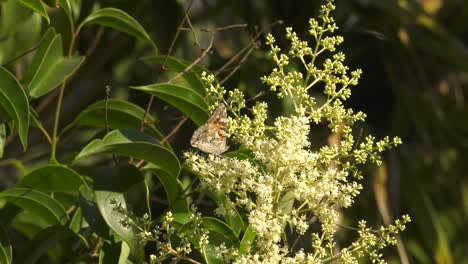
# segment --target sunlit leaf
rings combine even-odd
[[[55,35],[52,40],[44,45],[48,44],[45,53],[39,53],[35,56],[43,56],[38,59],[40,62],[36,71],[29,84],[28,89],[30,96],[37,98],[46,94],[55,89],[60,84],[75,72],[84,60],[84,57],[80,56],[73,56],[69,58],[65,58],[62,53],[63,48],[62,45],[62,39],[61,35]]]
[[[97,204],[101,214],[109,227],[123,239],[130,247],[133,254],[138,254],[141,249],[141,245],[137,240],[135,232],[137,230],[122,225],[121,220],[125,219],[125,215],[116,210],[116,206],[114,203],[118,204],[125,209],[129,209],[129,204],[131,207],[131,202],[129,198],[135,190],[140,190],[144,195],[144,191],[141,190],[144,186],[144,178],[136,168],[132,166],[125,166],[118,169],[117,175],[113,175],[108,173],[96,179],[95,194]]]
[[[91,14],[81,23],[80,27],[81,27],[87,24],[96,24],[112,28],[117,30],[128,34],[148,41],[155,47],[155,45],[145,30],[135,19],[125,12],[119,9],[113,8],[103,8],[97,10]]]
[[[250,247],[252,246],[256,236],[256,234],[252,227],[249,225],[246,230],[242,239],[240,243],[239,250],[240,253],[243,254],[248,254],[250,251]]]
[[[93,155],[107,153],[109,154],[120,155],[137,158],[151,163],[159,169],[164,171],[173,177],[177,177],[180,170],[180,165],[178,159],[172,152],[161,146],[156,144],[154,140],[147,135],[137,131],[131,130],[113,130],[106,135],[102,140],[97,139],[88,144],[75,158],[73,162],[74,163]]]
[[[48,23],[50,23],[50,19],[45,8],[43,4],[40,0],[16,0],[17,2],[26,7],[29,8],[35,12],[36,12],[46,19]]]
[[[100,236],[106,239],[110,237],[109,231],[109,227],[106,223],[98,208],[94,194],[93,190],[86,185],[82,185],[80,189],[79,204],[82,211],[82,215],[93,231]]]
[[[157,56],[153,57],[146,57],[142,59],[145,63],[162,65],[164,64],[168,71],[177,73],[184,72],[182,78],[191,86],[189,87],[202,96],[206,96],[206,90],[203,82],[199,79],[200,74],[204,71],[208,72],[208,70],[201,67],[197,65],[187,71],[186,69],[190,64],[190,62],[184,62],[175,58],[171,56]]]
[[[159,83],[157,84],[149,85],[145,86],[131,87],[133,89],[143,91],[152,95],[170,104],[178,109],[188,116],[192,120],[199,126],[205,123],[208,118],[208,114],[207,112],[208,106],[204,98],[192,89],[181,86],[168,83]]]
[[[80,125],[89,126],[106,127],[106,110],[107,112],[107,124],[110,129],[114,129],[129,128],[138,129],[145,115],[145,110],[138,106],[128,101],[117,99],[109,99],[107,100],[102,100],[94,103],[82,111],[80,113],[69,127]],[[152,135],[156,136],[158,140],[162,140],[164,137],[160,130],[156,126],[154,117],[148,113],[147,118],[147,123],[146,128],[149,128]]]

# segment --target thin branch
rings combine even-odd
[[[169,57],[172,52],[177,39],[184,24],[192,7],[193,1],[194,0],[191,0],[188,5],[187,9],[182,20],[180,22],[174,37],[172,41],[165,59],[162,65],[161,64],[161,69],[165,70],[166,64]]]
[[[188,5],[187,9],[182,20],[181,21],[178,27],[174,37],[169,48],[168,52],[162,65],[161,64],[161,68],[162,72],[167,70],[166,65],[169,57],[172,53],[174,46],[179,35],[182,27],[185,22],[188,18],[188,14],[192,8],[193,0],[191,0]],[[151,95],[147,104],[142,122],[140,124],[139,131],[143,131],[148,122],[147,119],[152,106],[154,100],[154,96],[152,95]]]
[[[215,33],[219,32],[236,28],[244,28],[248,26],[247,24],[235,24],[233,25],[229,25],[227,26],[214,28],[210,29],[204,28],[200,29],[201,32],[208,32]],[[189,31],[193,29],[191,28],[190,28],[180,27],[180,30],[185,31]]]
[[[196,65],[205,57],[206,57],[213,46],[214,40],[214,36],[212,36],[210,42],[208,46],[198,58],[188,66],[181,72],[174,77],[169,80],[168,83],[170,83],[174,81],[179,78],[185,74],[189,71]]]
[[[241,54],[242,54],[249,48],[256,43],[256,42],[261,35],[262,33],[262,31],[258,31],[254,37],[249,44],[242,49],[233,56],[231,58],[228,62],[224,64],[221,68],[216,71],[214,75],[217,76],[222,72],[226,70],[231,64],[239,58]]]
[[[259,45],[257,44],[250,48],[248,52],[244,55],[236,67],[218,84],[222,85],[225,82],[242,66],[253,51],[258,48]]]
[[[4,67],[15,61],[20,58],[27,55],[28,54],[34,51],[39,48],[41,44],[44,39],[41,39],[39,43],[35,46],[29,50],[11,59],[7,62],[1,65],[3,67]]]
[[[168,141],[180,128],[184,123],[188,121],[188,117],[184,117],[173,129],[160,143],[161,144],[162,144]]]

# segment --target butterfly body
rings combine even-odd
[[[192,146],[210,154],[219,155],[223,153],[229,149],[226,136],[227,136],[226,130],[227,120],[227,111],[226,106],[222,103],[220,103],[206,123],[197,129],[193,134],[190,142]]]

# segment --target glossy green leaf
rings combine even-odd
[[[22,255],[24,259],[20,262],[22,263],[29,264],[38,263],[40,257],[46,253],[52,246],[59,245],[66,247],[71,246],[75,244],[82,243],[78,237],[72,230],[65,226],[61,225],[55,225],[42,230],[42,231],[37,234],[29,244],[29,245],[24,251]]]
[[[4,157],[3,156],[3,153],[5,144],[6,134],[6,127],[5,123],[0,123],[0,158]]]
[[[78,192],[81,185],[85,183],[82,177],[77,173],[73,170],[65,166],[55,165],[50,165],[35,170],[31,172],[20,180],[17,186],[22,187],[27,187],[44,192]]]
[[[106,108],[107,110],[107,115],[108,125],[110,129],[114,129],[129,128],[138,129],[145,114],[145,110],[135,104],[125,100],[115,99],[111,99],[107,100],[103,100],[96,102],[89,106],[80,113],[69,127],[78,125],[89,126],[106,127]],[[149,132],[159,140],[161,140],[165,137],[155,125],[155,120],[153,116],[149,115],[147,117],[147,123],[146,127],[149,128]]]
[[[32,211],[36,216],[41,218],[51,224],[65,224],[68,220],[68,216],[64,208],[58,201],[44,193],[37,191],[33,189],[18,187],[14,187],[6,190],[0,193],[0,199],[5,199],[9,202],[14,204],[24,210]]]
[[[26,7],[30,9],[39,14],[46,19],[48,23],[50,23],[50,19],[43,4],[40,0],[16,0],[17,2]]]
[[[153,139],[147,135],[137,131],[131,130],[113,130],[106,135],[102,140],[97,139],[88,144],[75,158],[73,162],[74,164],[81,160],[89,157],[93,155],[106,153],[110,154],[128,156],[143,160],[152,164],[160,170],[164,171],[173,177],[177,177],[180,171],[180,165],[178,159],[172,152],[161,146],[154,143]]]
[[[49,27],[45,33],[44,32],[40,41],[40,45],[36,51],[34,56],[30,64],[27,69],[26,73],[22,79],[22,83],[29,83],[37,72],[42,63],[42,61],[48,51],[50,46],[56,35],[55,29],[53,27]]]
[[[206,95],[206,91],[204,83],[199,78],[200,74],[204,71],[208,72],[208,70],[198,65],[194,66],[194,67],[187,71],[186,72],[187,67],[192,63],[190,62],[186,62],[182,61],[170,56],[169,57],[165,56],[156,56],[152,57],[146,57],[142,59],[145,63],[150,64],[154,64],[163,65],[165,62],[165,67],[169,70],[167,71],[178,73],[186,71],[181,77],[188,83],[189,87],[199,94],[203,97]],[[177,82],[177,80],[174,81]]]
[[[224,242],[226,246],[237,245],[240,243],[237,237],[232,230],[227,224],[216,218],[210,217],[204,217],[202,222],[202,226],[206,229],[210,231],[210,243],[220,244]]]
[[[96,24],[112,28],[119,31],[124,32],[135,37],[143,39],[148,41],[155,47],[156,47],[149,36],[145,30],[135,19],[125,12],[119,9],[113,8],[103,8],[97,10],[91,14],[81,23],[80,28],[87,24]]]
[[[130,249],[128,245],[128,244],[123,241],[121,244],[121,248],[119,258],[118,264],[130,264],[132,263],[128,261],[128,258],[130,254]]]
[[[9,264],[12,262],[12,248],[7,231],[4,227],[0,225],[0,263]]]
[[[250,225],[249,225],[246,230],[242,239],[240,243],[239,252],[242,254],[248,254],[250,251],[250,249],[254,241],[256,236],[256,232],[254,231]]]
[[[61,35],[55,35],[49,44],[44,54],[39,53],[37,56],[43,56],[38,59],[40,63],[28,87],[30,96],[36,98],[46,94],[53,90],[76,71],[80,65],[84,61],[84,57],[80,56],[74,56],[69,58],[65,58],[62,53],[63,48],[62,45],[62,39]]]
[[[110,172],[102,175],[98,178],[96,178],[95,189],[94,193],[96,198],[96,202],[101,213],[108,226],[126,242],[130,247],[133,254],[137,254],[137,252],[141,250],[141,246],[137,240],[136,235],[133,229],[122,225],[121,220],[126,217],[120,212],[116,210],[116,205],[113,204],[114,202],[121,205],[122,208],[129,209],[132,204],[128,198],[136,190],[141,190],[144,186],[144,178],[139,171],[139,170],[132,166],[125,166],[118,169],[117,176]],[[140,200],[141,205],[145,203]],[[135,206],[135,201],[133,201],[133,206]]]
[[[0,66],[0,105],[4,111],[8,114],[10,118],[14,120],[17,126],[20,139],[25,151],[27,147],[28,132],[29,126],[29,105],[28,100],[20,84],[13,75],[4,68]]]
[[[69,226],[69,227],[73,232],[78,233],[79,233],[82,227],[86,224],[87,224],[85,219],[82,214],[82,211],[80,207],[78,207],[74,213],[70,221]]]
[[[192,120],[199,126],[200,126],[206,122],[209,116],[207,112],[208,106],[204,98],[192,89],[181,86],[168,83],[160,83],[146,86],[130,87],[133,89],[143,91],[152,95],[170,104],[178,109],[188,116]]]
[[[79,204],[82,211],[82,215],[93,231],[101,237],[106,239],[110,237],[109,232],[109,228],[101,214],[96,203],[96,201],[93,190],[86,185],[82,185],[80,189]]]
[[[155,174],[159,181],[162,185],[166,193],[169,204],[172,205],[177,199],[180,195],[180,184],[177,178],[170,175],[153,164],[149,164],[143,168],[146,170],[151,170],[155,171]]]

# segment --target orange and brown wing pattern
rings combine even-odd
[[[229,149],[229,146],[227,146],[226,130],[227,118],[227,111],[226,106],[222,103],[220,103],[206,123],[197,129],[193,134],[190,142],[192,146],[197,148],[207,153],[212,154],[218,155],[223,153]]]

